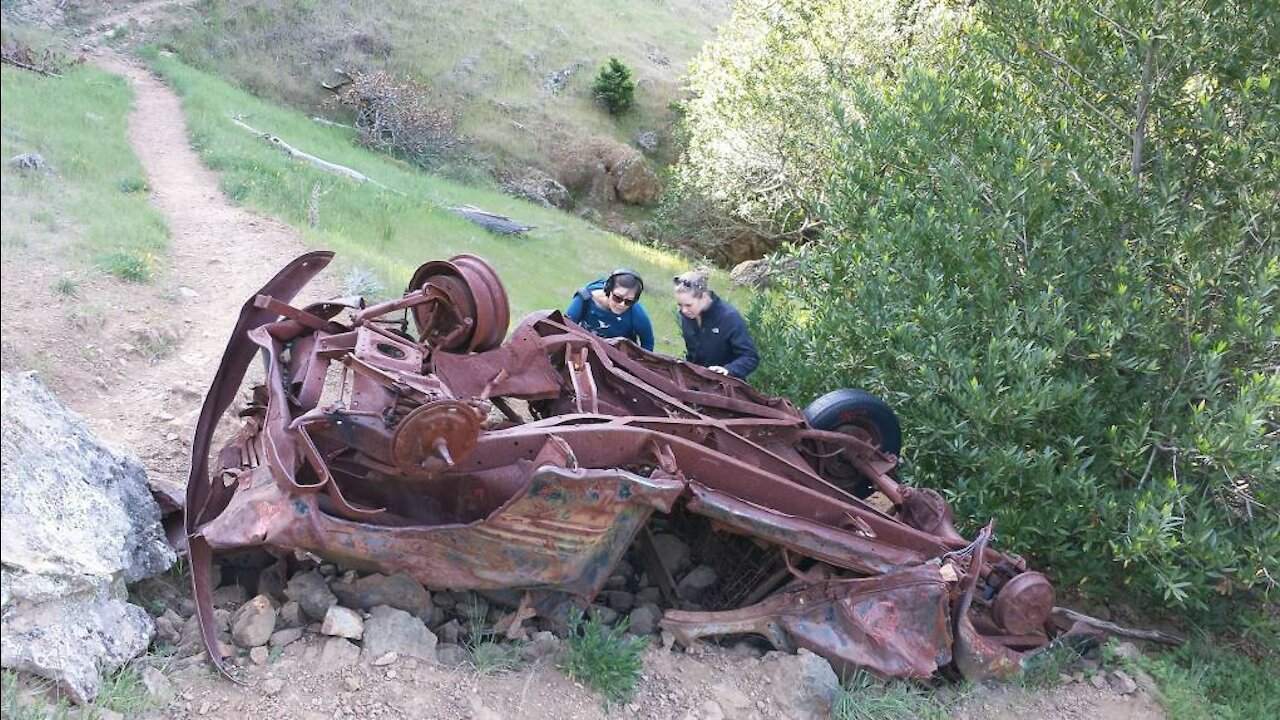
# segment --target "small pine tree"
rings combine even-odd
[[[632,77],[632,71],[624,62],[612,56],[607,63],[601,67],[592,87],[596,99],[603,103],[611,114],[618,115],[628,110],[634,102],[635,83]]]

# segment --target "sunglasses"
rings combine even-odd
[[[635,298],[626,297],[625,295],[620,295],[615,293],[609,297],[616,303],[629,307],[633,306],[637,302]]]

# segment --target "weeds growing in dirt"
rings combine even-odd
[[[79,282],[73,277],[64,275],[58,278],[53,285],[53,291],[58,295],[69,297],[77,297],[79,293]]]
[[[1082,659],[1080,651],[1069,645],[1055,643],[1029,659],[1021,678],[1022,685],[1029,689],[1050,687],[1060,682],[1060,675],[1071,671]]]
[[[469,652],[473,666],[479,674],[486,675],[506,672],[519,668],[519,644],[501,642],[494,631],[485,627],[485,617],[480,607],[474,605],[468,618],[469,632],[465,646]]]
[[[155,258],[153,254],[130,248],[122,248],[103,257],[102,264],[105,270],[109,273],[124,280],[142,283],[149,281],[154,273]]]
[[[53,685],[47,681],[38,681],[33,684],[24,684],[16,672],[4,669],[2,679],[2,700],[0,700],[0,716],[14,720],[63,720],[69,716],[71,704],[64,698],[59,698],[54,704],[44,699]]]
[[[119,181],[119,187],[122,192],[126,194],[145,193],[149,191],[149,185],[145,178],[137,176],[131,176],[123,178]]]
[[[568,650],[561,667],[571,680],[583,682],[601,693],[606,707],[627,702],[634,694],[643,665],[641,654],[650,641],[647,637],[630,637],[626,635],[628,621],[625,617],[612,627],[607,626],[596,616],[586,621],[581,611],[575,609],[570,612],[569,621]]]
[[[832,709],[832,717],[839,720],[944,720],[948,715],[945,707],[925,690],[908,682],[901,681],[883,682],[866,672],[859,669],[845,684]]]

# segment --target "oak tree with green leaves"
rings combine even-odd
[[[778,175],[728,174],[732,210],[801,175],[806,156],[814,159],[799,185],[761,205],[771,219],[799,213],[818,230],[784,251],[796,262],[750,312],[763,358],[758,384],[803,399],[840,386],[864,387],[891,400],[904,426],[903,480],[943,489],[970,530],[993,517],[1004,547],[1028,554],[1063,586],[1086,595],[1187,611],[1213,609],[1276,590],[1280,553],[1280,176],[1280,33],[1264,2],[984,0],[963,15],[929,16],[935,2],[869,2],[867,6],[893,5],[892,18],[934,17],[927,52],[883,52],[889,44],[845,48],[840,56],[874,58],[864,67],[810,57],[809,72],[758,76],[806,86],[751,87],[752,97],[808,97],[826,131],[788,138],[812,153],[781,149]],[[764,109],[715,116],[732,138],[767,138]],[[715,164],[717,159],[692,141],[687,162]],[[857,2],[810,4],[817,15]],[[681,171],[722,173],[724,164]],[[881,40],[906,26],[889,23]]]

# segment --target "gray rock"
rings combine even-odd
[[[531,167],[525,170],[524,174],[507,181],[503,186],[507,192],[547,207],[554,207],[562,209],[569,208],[572,204],[572,198],[567,188],[544,171]]]
[[[318,571],[313,570],[294,575],[288,582],[285,593],[288,598],[297,602],[306,616],[316,620],[323,620],[329,608],[337,604],[337,598],[330,590],[324,578]]]
[[[237,584],[233,584],[215,588],[212,594],[212,602],[215,607],[222,608],[232,607],[237,608],[244,604],[248,598],[244,587]]]
[[[176,646],[180,644],[184,620],[171,610],[166,610],[164,614],[155,620],[156,630],[156,642]]]
[[[436,662],[437,638],[422,622],[405,611],[387,606],[378,606],[372,610],[364,628],[363,646],[365,659],[370,662],[392,651],[402,657],[409,657],[430,662]]]
[[[442,643],[457,644],[461,635],[461,625],[455,620],[451,620],[437,628],[435,632]]]
[[[320,632],[325,635],[341,637],[352,639],[360,639],[365,632],[364,622],[359,613],[354,610],[338,605],[334,605],[329,608],[323,621]]]
[[[420,619],[425,623],[431,623],[434,616],[434,606],[430,595],[419,582],[405,574],[399,573],[391,576],[373,574],[360,578],[353,583],[339,582],[331,583],[330,588],[343,606],[363,610],[368,610],[380,605],[385,605],[406,611]]]
[[[544,78],[542,86],[543,90],[551,94],[557,94],[564,89],[571,77],[580,69],[585,65],[584,61],[578,60],[550,73]]]
[[[266,646],[262,646],[260,645],[252,648],[249,653],[249,657],[252,663],[260,666],[265,665],[270,661],[270,652]]]
[[[629,612],[635,605],[635,596],[629,592],[618,590],[613,590],[602,593],[608,606],[621,613]]]
[[[1114,653],[1117,657],[1129,660],[1137,660],[1142,656],[1142,652],[1132,641],[1126,641],[1120,643],[1114,647]]]
[[[659,587],[646,587],[637,592],[635,596],[635,604],[639,606],[650,604],[659,604],[662,600],[662,594]]]
[[[1123,695],[1128,695],[1134,693],[1138,688],[1138,683],[1124,671],[1118,669],[1111,672],[1108,679],[1113,690]]]
[[[652,153],[656,151],[660,144],[660,140],[659,136],[656,132],[649,130],[641,130],[634,136],[633,141],[637,147],[647,153]]]
[[[53,680],[65,696],[79,704],[91,700],[101,686],[100,673],[111,672],[146,649],[155,634],[155,624],[143,609],[128,603],[125,585],[164,571],[175,561],[160,524],[160,510],[148,490],[146,472],[138,460],[97,440],[82,419],[65,409],[33,374],[4,374],[0,394],[0,473],[3,477],[0,546],[4,561],[0,574],[0,606],[3,612],[3,643],[0,649],[3,666]]]
[[[259,595],[239,608],[231,620],[231,635],[236,644],[244,648],[252,648],[266,644],[274,633],[276,622],[276,612],[269,597],[263,595]]]
[[[612,626],[617,620],[619,616],[618,612],[606,606],[593,604],[587,608],[587,615],[594,619],[598,619],[602,624]]]
[[[645,605],[631,611],[629,615],[629,630],[636,635],[649,635],[656,631],[657,625],[661,618],[661,613],[655,606]]]
[[[704,593],[718,581],[717,573],[710,566],[700,565],[689,572],[678,584],[677,590],[680,597],[686,600],[695,601],[701,598]]]
[[[279,678],[268,678],[261,686],[263,693],[268,696],[274,696],[280,693],[283,689],[285,684],[283,679]]]
[[[395,652],[389,652],[375,659],[372,663],[375,667],[381,667],[393,664],[399,659],[399,655]]]
[[[439,644],[436,649],[437,661],[440,665],[450,669],[467,663],[471,661],[471,656],[467,650],[455,644]]]
[[[766,288],[769,284],[770,270],[769,260],[765,259],[743,261],[734,266],[730,273],[730,280],[735,284],[756,289]]]
[[[520,648],[520,658],[526,662],[533,662],[540,658],[558,655],[562,648],[561,640],[552,633],[547,631],[540,631],[535,633],[531,639]]]
[[[268,644],[272,647],[281,647],[286,646],[300,639],[303,634],[302,628],[295,627],[293,628],[288,628],[276,631],[271,636]]]
[[[283,604],[278,612],[278,622],[282,627],[291,628],[300,628],[306,624],[307,619],[302,611],[299,603],[292,600]]]
[[[315,665],[316,669],[320,672],[330,672],[351,666],[359,662],[360,648],[346,639],[338,637],[330,637],[324,642]]]
[[[762,668],[769,678],[782,716],[800,720],[807,719],[829,718],[835,701],[840,693],[839,679],[827,660],[803,648],[795,655],[774,652],[769,654],[762,663]]]
[[[160,707],[165,707],[173,700],[176,692],[174,685],[169,680],[159,669],[148,665],[141,671],[140,675],[142,682],[154,704]]]
[[[257,594],[269,596],[275,602],[285,598],[284,590],[286,582],[286,574],[281,563],[275,563],[261,570],[258,577],[257,586]]]
[[[673,576],[681,574],[692,565],[690,558],[690,547],[679,538],[673,535],[663,533],[653,536],[653,542],[658,554],[664,565]]]
[[[28,172],[45,172],[50,168],[41,155],[34,153],[23,153],[13,156],[9,161],[9,165],[16,170]]]

